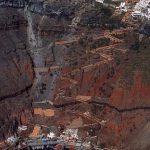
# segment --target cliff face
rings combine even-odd
[[[0,13],[0,28],[1,26],[0,35],[0,46],[1,44],[0,51],[1,51],[0,58],[0,114],[0,138],[1,140],[5,138],[9,135],[15,132],[18,125],[21,124],[27,124],[28,122],[28,118],[30,118],[31,114],[31,99],[29,96],[29,91],[32,86],[34,75],[33,68],[33,64],[29,54],[28,53],[26,49],[27,47],[26,26],[24,25],[20,25],[19,27],[19,23],[24,21],[25,23],[25,20],[17,11],[13,9],[9,9],[1,8]]]
[[[133,79],[133,85],[129,88],[131,89],[129,89],[118,87],[115,88],[110,98],[110,103],[111,103],[118,107],[125,108],[133,107],[144,106],[148,106],[149,104],[149,100],[150,92],[149,94],[150,86],[148,84],[144,84],[142,81],[143,76],[140,74],[142,73],[136,72]],[[136,106],[135,104],[136,102]]]
[[[139,52],[138,53],[133,55],[127,66],[124,67],[123,73],[118,82],[118,85],[112,94],[111,98],[111,102],[114,103],[116,102],[118,106],[122,104],[127,107],[136,106],[149,106],[149,102],[148,100],[150,95],[149,94],[149,86],[150,88],[149,82],[150,78],[149,77],[149,63],[150,63],[148,58],[149,56],[149,47],[145,42],[145,45],[144,46],[141,42],[141,48],[139,48]],[[121,100],[119,105],[119,101],[116,99],[123,99]],[[143,41],[146,41],[146,39],[143,39]],[[134,104],[137,103],[137,105]],[[123,86],[118,86],[121,85]]]
[[[16,32],[11,31],[11,36],[9,33],[10,33],[9,30],[7,34],[7,32],[5,32],[1,33],[1,39],[0,39],[2,47],[1,49],[0,64],[0,70],[1,74],[0,78],[1,84],[1,88],[0,92],[1,98],[2,99],[10,95],[14,95],[14,93],[18,93],[24,89],[29,87],[32,83],[33,77],[33,73],[31,61],[30,57],[26,51],[22,49],[17,49],[16,45],[18,44],[22,44],[24,43],[19,43],[16,38],[16,35],[18,36],[18,40],[20,40],[19,38],[21,38],[17,34],[22,34],[20,31]]]
[[[139,50],[138,51],[131,49],[129,51],[128,43],[120,48],[116,47],[108,52],[108,50],[102,51],[99,53],[91,55],[83,52],[80,48],[80,52],[82,55],[78,56],[78,60],[73,58],[77,55],[65,55],[72,59],[72,63],[77,63],[72,69],[68,67],[64,67],[62,70],[63,73],[58,82],[55,92],[55,104],[66,103],[72,101],[80,101],[84,103],[77,107],[79,108],[72,108],[72,110],[82,112],[88,112],[92,115],[102,120],[106,120],[107,122],[105,126],[99,131],[97,131],[97,135],[99,139],[98,142],[121,149],[129,149],[127,150],[135,149],[144,150],[149,149],[150,145],[148,140],[149,136],[148,134],[150,129],[149,126],[150,95],[149,72],[149,44],[148,46],[149,41],[145,36],[140,44]],[[89,100],[95,101],[102,106],[103,110],[99,112],[100,107],[97,108],[95,105],[88,105]],[[92,110],[94,106],[95,111]],[[132,39],[131,35],[128,36]],[[79,47],[75,50],[78,51]],[[111,58],[109,54],[109,53],[111,53]],[[147,129],[147,133],[145,132]]]
[[[16,132],[16,129],[19,124],[29,124],[31,117],[35,123],[41,124],[53,125],[76,126],[77,119],[77,126],[85,126],[89,123],[93,124],[105,120],[106,124],[94,129],[98,144],[115,147],[119,149],[127,150],[145,150],[150,147],[149,142],[149,132],[150,128],[149,124],[150,116],[149,112],[150,108],[150,75],[149,64],[150,66],[149,38],[144,37],[142,41],[138,40],[138,34],[132,33],[133,29],[124,25],[121,29],[122,23],[117,17],[112,16],[113,11],[92,3],[93,1],[86,2],[76,1],[63,1],[56,3],[52,0],[46,6],[40,3],[33,3],[29,7],[29,11],[24,12],[26,19],[20,14],[16,8],[1,9],[1,18],[0,42],[1,46],[0,63],[0,136],[1,140]],[[32,104],[42,101],[42,106],[46,100],[53,104],[55,110],[48,108],[50,103],[46,103],[46,109],[37,107],[37,105],[31,107],[31,86],[35,96]],[[43,7],[51,9],[50,14],[43,16]],[[85,127],[83,134],[85,138],[90,129]],[[36,78],[33,86],[34,73],[33,69],[35,69],[35,74]],[[34,109],[35,117],[32,118],[32,109]],[[136,41],[139,48],[134,48]],[[24,3],[19,7],[26,7]],[[25,21],[28,20],[28,28]],[[4,12],[6,17],[2,18]],[[13,21],[14,27],[11,26]],[[7,22],[7,26],[3,26]],[[30,47],[30,51],[26,49]],[[33,54],[31,58],[29,54]]]
[[[149,47],[147,43],[145,43],[145,46],[141,44],[142,45],[140,48],[138,54],[134,52],[134,55],[130,54],[132,59],[130,59],[126,66],[122,69],[122,73],[116,81],[116,85],[110,97],[109,104],[114,106],[122,111],[117,114],[117,115],[108,108],[105,109],[106,116],[110,116],[108,118],[113,118],[112,122],[108,123],[108,129],[107,133],[110,132],[108,133],[114,132],[116,139],[114,137],[114,144],[124,143],[123,149],[149,149],[150,145],[149,144],[149,140],[147,140],[149,132],[149,118],[150,100],[149,102],[150,95],[149,90],[150,92],[149,75],[149,67],[147,67],[150,63],[148,58],[149,56]],[[147,130],[147,133],[144,132],[144,130]],[[144,42],[147,39],[143,39]],[[145,139],[144,141],[144,137],[145,135]],[[107,130],[106,128],[105,131]]]

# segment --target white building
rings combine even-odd
[[[9,144],[13,144],[17,142],[18,139],[19,138],[15,136],[11,136],[7,138],[6,142]]]
[[[23,126],[19,126],[18,129],[19,132],[26,131],[27,130],[27,126],[21,125]]]
[[[54,133],[52,132],[50,132],[47,136],[48,138],[53,139],[55,137],[56,137]]]
[[[150,0],[140,0],[135,6],[134,10],[138,10],[141,11],[142,9],[146,9],[150,2]]]
[[[96,2],[103,3],[104,3],[104,0],[96,0]]]
[[[132,16],[135,17],[140,17],[145,19],[150,20],[150,7],[149,9],[150,5],[150,0],[141,0],[135,5],[134,10],[132,13]]]
[[[135,11],[134,12],[133,11],[131,15],[133,16],[131,17],[140,17],[142,15],[141,11]]]
[[[118,9],[123,12],[127,12],[127,7],[125,2],[121,2],[120,6],[115,8]]]

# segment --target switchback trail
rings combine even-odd
[[[141,110],[146,110],[150,111],[150,106],[139,106],[130,108],[126,108],[120,109],[122,108],[118,108],[115,106],[111,105],[107,103],[94,101],[91,101],[86,103],[90,104],[99,105],[101,106],[108,107],[109,107],[109,108],[114,110],[120,113],[129,112],[131,112]],[[60,104],[58,105],[56,104],[52,105],[56,108],[59,108],[71,106],[83,103],[81,102],[69,102],[71,103]]]

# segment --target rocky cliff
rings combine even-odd
[[[140,44],[139,50],[138,52],[131,49],[127,51],[123,54],[118,55],[118,53],[114,55],[112,60],[109,61],[103,60],[103,58],[96,56],[93,59],[98,58],[98,62],[90,63],[89,65],[84,63],[90,61],[91,56],[88,56],[88,61],[85,61],[80,64],[83,58],[83,55],[76,60],[75,58],[77,66],[73,70],[69,68],[64,68],[62,77],[59,79],[58,84],[56,88],[56,95],[55,104],[64,103],[68,103],[68,101],[72,101],[72,105],[77,105],[77,107],[71,107],[71,110],[76,112],[76,116],[78,111],[84,113],[89,113],[94,116],[102,120],[106,120],[107,122],[105,126],[99,131],[97,131],[98,140],[99,144],[104,144],[108,146],[112,146],[116,147],[120,149],[139,149],[143,150],[149,149],[149,116],[150,104],[149,100],[150,96],[149,73],[149,49],[148,42],[147,38],[143,38],[143,40]],[[79,105],[75,103],[75,101],[82,102]],[[118,48],[116,48],[112,51],[116,52]],[[69,107],[64,110],[68,111]],[[107,54],[107,58],[110,58]],[[123,45],[121,49],[123,50]],[[100,53],[102,56],[102,51]],[[145,132],[147,129],[147,133]]]
[[[10,134],[15,131],[18,125],[21,124],[28,123],[28,119],[26,118],[30,117],[31,98],[29,96],[30,89],[31,89],[34,77],[33,65],[32,60],[28,52],[27,51],[27,43],[26,28],[26,24],[24,24],[20,25],[20,22],[24,22],[26,21],[17,11],[13,9],[1,8],[0,13],[1,30],[0,31],[0,43],[1,47],[0,62],[0,98],[0,139],[2,139],[6,138],[8,133]]]
[[[17,19],[23,20],[21,24],[16,19],[13,29],[8,22],[7,26],[0,31],[1,36],[0,39],[1,46],[0,65],[0,82],[1,80],[0,98],[1,102],[0,107],[0,139],[7,138],[8,130],[10,134],[15,133],[16,127],[20,124],[30,124],[30,120],[34,123],[51,126],[52,125],[58,126],[61,125],[66,127],[77,126],[81,131],[81,135],[85,137],[89,134],[91,128],[95,131],[94,136],[97,136],[96,144],[108,147],[112,146],[119,149],[128,150],[147,150],[150,148],[149,141],[150,101],[150,92],[149,48],[149,37],[143,35],[141,40],[139,33],[134,29],[135,23],[130,24],[121,21],[125,14],[115,15],[114,9],[105,7],[91,1],[59,1],[54,4],[55,0],[46,2],[36,2],[15,4],[7,11],[8,17],[5,22],[11,18],[14,20],[13,14],[18,15]],[[96,124],[100,127],[87,127],[87,124]],[[1,12],[7,12],[4,7]],[[32,116],[32,109],[36,113]],[[24,8],[28,3],[28,8]],[[34,75],[35,71],[35,79],[33,83]],[[31,96],[33,101],[31,106]],[[8,2],[2,5],[8,5]],[[30,92],[32,86],[32,94]],[[52,110],[50,104],[53,105]],[[103,125],[101,121],[105,122]]]

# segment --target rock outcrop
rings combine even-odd
[[[19,22],[21,17],[21,21],[23,21],[23,17],[15,10],[13,9],[9,9],[1,8],[0,13],[0,19],[1,23],[5,21],[5,22],[8,26],[4,29],[0,31],[0,41],[1,49],[0,47],[1,52],[0,57],[0,93],[0,138],[1,140],[5,138],[15,132],[19,124],[27,124],[29,121],[30,116],[31,118],[31,99],[29,95],[31,87],[32,87],[34,76],[33,65],[32,60],[27,50],[27,47],[26,26],[23,25],[19,26],[16,24],[17,26],[14,25],[13,22]],[[24,21],[26,21],[25,19],[24,17]],[[5,16],[2,15],[5,14]]]

